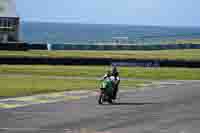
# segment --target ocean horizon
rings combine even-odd
[[[128,43],[133,44],[160,44],[164,42],[168,42],[183,39],[196,39],[200,38],[200,27],[192,27],[158,26],[150,26],[128,25],[106,24],[90,24],[68,23],[60,23],[40,22],[22,22],[20,29],[20,37],[22,41],[31,42],[31,43],[35,42],[39,42],[46,43],[46,42],[54,44],[61,44],[74,43],[83,44],[87,43],[91,44],[96,43],[101,43],[112,42],[112,39],[116,37],[122,37],[128,38]]]

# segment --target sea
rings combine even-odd
[[[160,44],[169,42],[177,40],[198,39],[200,38],[200,27],[180,27],[158,26],[147,26],[125,25],[99,24],[89,24],[67,23],[56,23],[34,22],[22,22],[20,28],[20,39],[23,41],[33,43],[46,43],[46,42],[54,44],[87,44],[106,43],[113,42],[113,38],[126,38],[129,44],[143,44],[147,45],[152,44]]]

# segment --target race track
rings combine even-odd
[[[171,81],[161,83],[161,86],[153,87],[147,87],[147,88],[135,91],[121,92],[120,95],[120,100],[114,105],[105,105],[101,106],[97,104],[96,96],[92,96],[75,99],[53,103],[45,103],[37,105],[33,105],[9,109],[0,109],[0,132],[3,133],[81,133],[152,133],[199,133],[200,129],[200,81]]]

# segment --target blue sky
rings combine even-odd
[[[32,21],[65,22],[70,23],[74,22],[77,23],[112,24],[120,24],[143,25],[154,25],[177,26],[200,26],[200,0],[16,0],[17,6],[17,12],[21,17],[23,21]]]

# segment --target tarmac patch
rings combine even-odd
[[[98,94],[98,92],[96,91],[72,91],[68,92],[63,92],[55,93],[45,94],[30,96],[22,97],[12,98],[4,99],[0,99],[0,109],[12,109],[21,107],[25,107],[33,105],[44,104],[51,103],[62,102],[75,100],[79,100],[83,98],[88,98],[90,96],[97,96]],[[120,93],[126,92],[131,90],[120,90]]]
[[[88,91],[82,92],[84,91],[78,92],[78,91],[76,92],[65,92],[55,93],[39,95],[23,97],[11,98],[5,99],[1,99],[0,102],[0,108],[5,109],[11,109],[15,108],[28,106],[40,104],[53,103],[65,101],[78,100],[80,100],[82,98],[88,98],[88,96],[93,96],[96,94],[93,92]]]

